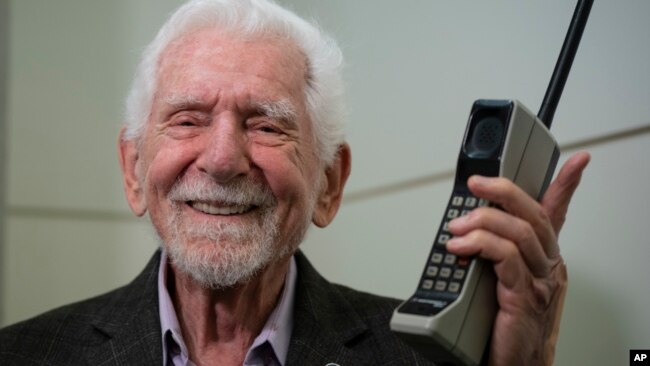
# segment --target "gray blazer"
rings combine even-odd
[[[37,317],[0,330],[0,365],[162,365],[161,334],[158,306],[157,281],[160,252],[156,252],[140,275],[128,285],[100,296],[53,310]],[[343,286],[332,284],[319,275],[302,253],[298,252],[296,258],[298,271],[294,313],[294,323],[287,360],[287,365],[429,365],[389,331],[388,323],[392,312],[399,301],[356,291]]]

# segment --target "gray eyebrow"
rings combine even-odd
[[[298,113],[293,103],[286,99],[282,99],[278,100],[271,100],[251,101],[252,107],[256,109],[259,113],[287,124],[294,128],[298,128]],[[180,94],[173,94],[163,99],[164,103],[175,109],[184,109],[195,106],[203,106],[205,103],[202,99],[192,95]]]
[[[264,101],[254,102],[253,106],[265,115],[271,118],[284,121],[291,124],[293,127],[297,127],[297,122],[298,114],[293,104],[289,100],[285,99],[274,101]]]

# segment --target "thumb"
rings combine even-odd
[[[583,172],[590,160],[590,155],[586,152],[579,152],[570,157],[563,165],[555,180],[551,184],[542,199],[541,204],[549,218],[557,235],[564,224],[569,204],[574,193],[580,182]]]

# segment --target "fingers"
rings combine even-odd
[[[559,256],[559,248],[557,247],[556,236],[546,212],[538,202],[509,180],[504,178],[489,178],[477,176],[472,176],[468,182],[468,186],[473,193],[477,196],[485,199],[503,208],[512,217],[519,218],[528,223],[534,232],[538,239],[538,243],[548,258],[554,258]],[[518,237],[506,237],[516,242]]]
[[[590,160],[590,155],[586,152],[578,152],[566,161],[558,174],[557,178],[553,181],[542,199],[541,203],[548,216],[557,235],[561,229],[565,221],[570,201],[580,181],[583,172]]]
[[[540,204],[512,182],[504,178],[490,178],[474,176],[468,180],[468,186],[473,194],[503,208],[503,211],[492,207],[486,207],[475,209],[467,215],[451,221],[448,228],[454,236],[447,244],[449,251],[458,255],[476,255],[494,262],[501,282],[506,278],[522,275],[522,271],[526,271],[536,278],[544,278],[550,275],[554,266],[561,262],[561,258],[557,241],[557,235],[564,221],[570,200],[578,185],[582,174],[590,159],[588,153],[578,153],[567,160],[556,178],[549,187]]]
[[[551,268],[547,255],[544,251],[535,231],[526,221],[508,214],[495,208],[483,207],[474,210],[467,215],[456,219],[450,222],[449,231],[456,236],[446,245],[457,250],[466,251],[470,248],[481,252],[482,257],[495,261],[503,261],[508,253],[514,251],[521,251],[518,255],[522,257],[532,274],[536,277],[547,277]],[[471,247],[477,245],[481,243],[481,248]],[[501,240],[495,240],[496,236]]]
[[[497,292],[499,311],[492,336],[499,337],[505,334],[504,339],[523,345],[533,345],[532,352],[542,351],[552,359],[552,351],[564,293],[566,288],[566,270],[562,262],[557,241],[557,235],[565,219],[569,203],[579,183],[582,173],[589,161],[589,154],[579,153],[570,158],[564,165],[540,202],[536,201],[513,183],[503,178],[470,177],[468,187],[475,196],[485,199],[502,208],[488,207],[477,208],[468,214],[449,222],[449,231],[455,236],[446,243],[449,252],[462,256],[477,255],[494,263],[494,269],[498,279]],[[491,355],[496,355],[505,348],[493,344]],[[540,335],[527,340],[532,333]]]
[[[467,235],[451,239],[447,244],[449,251],[459,256],[470,256],[477,255],[482,258],[494,263],[494,268],[500,282],[504,284],[506,288],[513,288],[517,286],[522,278],[527,275],[528,270],[524,267],[520,252],[514,243],[486,230],[474,230]]]

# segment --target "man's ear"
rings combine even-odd
[[[323,185],[317,200],[312,222],[319,227],[325,227],[333,220],[340,206],[342,199],[344,187],[351,170],[351,152],[348,144],[344,143],[340,147],[335,159],[331,166],[327,167],[323,173],[324,177]]]
[[[136,141],[124,139],[125,128],[122,128],[119,135],[118,145],[119,159],[121,169],[123,178],[123,183],[124,189],[128,203],[133,212],[138,216],[142,216],[146,211],[146,202],[141,181],[138,172],[139,153]]]

